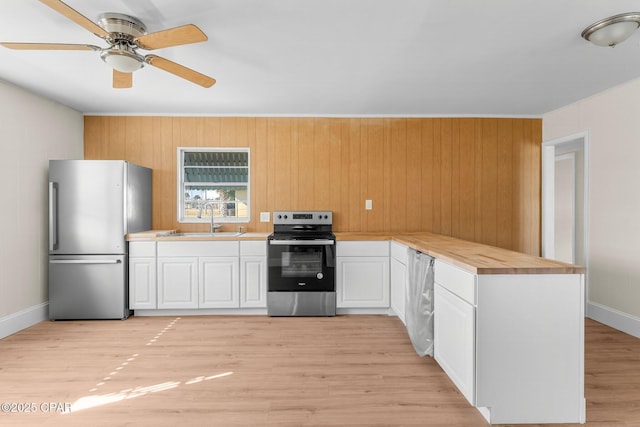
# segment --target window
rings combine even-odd
[[[250,209],[249,202],[249,148],[194,148],[178,147],[178,222],[209,222],[212,214],[216,222],[248,222]]]

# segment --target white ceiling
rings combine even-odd
[[[101,12],[127,13],[145,22],[149,33],[193,22],[210,37],[207,42],[158,50],[154,53],[218,79],[208,90],[148,65],[135,73],[133,89],[112,89],[110,68],[100,60],[98,51],[17,51],[0,47],[0,78],[88,114],[388,116],[479,115],[536,116],[640,76],[640,32],[616,48],[597,47],[580,38],[581,31],[589,24],[615,14],[640,10],[639,0],[171,0],[66,0],[67,4],[94,21]],[[36,0],[3,0],[0,18],[0,41],[82,43],[106,46],[105,42]]]

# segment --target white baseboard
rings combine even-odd
[[[611,327],[631,335],[637,338],[640,338],[640,318],[617,310],[607,306],[591,302],[587,302],[587,317]]]
[[[221,308],[223,309],[134,309],[133,315],[137,317],[150,316],[189,316],[212,315],[267,315],[267,308],[249,308],[227,309]]]
[[[48,319],[48,301],[28,308],[1,318],[0,319],[0,339],[4,338],[15,333],[41,322]]]
[[[388,315],[389,311],[389,308],[336,308],[336,314],[339,315]]]

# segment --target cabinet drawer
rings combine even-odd
[[[444,288],[471,304],[476,306],[476,276],[473,274],[463,270],[448,263],[435,259],[434,276],[434,280]]]
[[[129,258],[142,257],[156,257],[156,242],[129,242]]]
[[[392,241],[390,244],[390,248],[391,258],[395,259],[405,265],[406,265],[408,261],[407,246]]]
[[[158,242],[157,252],[159,257],[205,257],[228,256],[239,256],[239,241],[176,241],[174,242]]]
[[[240,241],[240,256],[266,256],[267,252],[267,241]]]
[[[389,256],[389,241],[337,241],[336,255],[339,257],[342,256]]]

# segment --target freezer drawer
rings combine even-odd
[[[49,256],[49,316],[50,320],[75,319],[123,319],[128,317],[127,261],[126,255],[92,255],[70,256]]]

